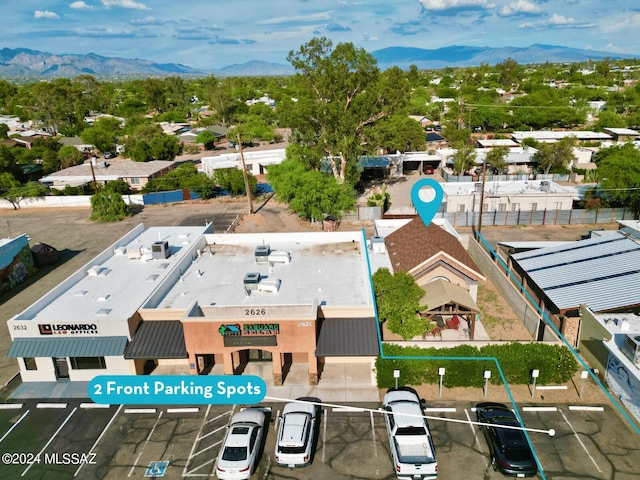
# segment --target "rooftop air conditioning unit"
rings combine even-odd
[[[157,241],[152,244],[151,248],[152,252],[152,260],[164,260],[170,256],[170,251],[168,241]]]
[[[258,290],[262,292],[271,293],[276,293],[279,291],[281,284],[281,279],[266,279],[258,282]]]
[[[476,182],[474,186],[475,190],[475,193],[481,193],[482,191],[482,183],[480,182]]]
[[[385,253],[386,251],[386,246],[384,242],[384,238],[381,236],[371,236],[370,239],[371,250],[375,253]]]
[[[540,187],[542,191],[547,192],[549,192],[551,186],[549,181],[541,181]]]
[[[245,273],[243,284],[244,282],[244,287],[247,292],[258,290],[258,285],[260,281],[260,273],[255,272]]]
[[[255,259],[256,263],[261,264],[265,264],[269,262],[268,256],[269,258],[270,249],[270,245],[257,245],[255,251]]]

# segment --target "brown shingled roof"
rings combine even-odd
[[[479,268],[457,238],[442,228],[432,223],[426,226],[418,216],[415,219],[386,237],[385,242],[394,271],[406,271],[410,273],[412,269],[422,264],[429,259],[443,253],[463,265],[481,278],[485,279]]]

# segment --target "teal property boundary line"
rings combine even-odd
[[[536,309],[536,310],[542,317],[546,326],[552,329],[565,346],[569,349],[580,365],[587,371],[589,375],[608,398],[635,432],[640,436],[640,429],[625,411],[623,407],[601,382],[591,369],[551,321],[548,316],[538,305],[502,259],[492,248],[486,240],[480,233],[476,232],[476,236],[489,251],[493,258],[497,259],[499,263],[505,270],[518,287],[520,291]]]
[[[497,369],[509,398],[514,408],[515,415],[522,426],[525,426],[517,406],[500,365],[498,359],[494,357],[443,357],[421,356],[386,356],[384,352],[381,333],[381,328],[379,320],[373,284],[370,260],[366,240],[366,233],[363,227],[362,232],[364,241],[369,278],[373,305],[377,329],[378,340],[381,358],[392,360],[443,360],[466,361],[493,361]],[[543,480],[547,480],[543,468],[534,449],[526,429],[522,429],[523,432],[533,452],[539,472]]]

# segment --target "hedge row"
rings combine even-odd
[[[464,357],[464,360],[446,360],[438,358],[424,359],[420,358],[392,359],[379,357],[376,362],[378,388],[392,388],[395,384],[393,370],[400,370],[400,384],[406,385],[435,384],[439,382],[438,368],[444,367],[446,372],[443,382],[447,387],[482,387],[484,383],[484,370],[492,371],[490,382],[494,384],[503,383],[497,367],[492,358],[496,358],[508,384],[529,384],[531,380],[531,372],[535,369],[539,370],[538,385],[567,383],[578,369],[578,363],[568,348],[564,346],[539,343],[510,343],[499,345],[488,345],[480,348],[470,345],[462,345],[444,349],[413,347],[383,344],[384,357]]]

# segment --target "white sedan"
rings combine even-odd
[[[220,480],[248,479],[255,470],[258,463],[262,444],[265,434],[266,414],[262,410],[254,408],[248,408],[233,415],[216,462],[216,475]]]

